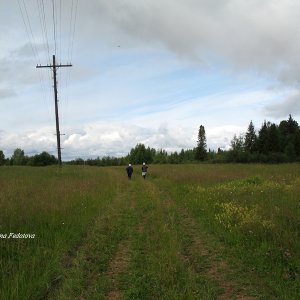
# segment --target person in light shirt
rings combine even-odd
[[[145,180],[147,173],[148,167],[145,162],[144,162],[141,169],[142,169],[142,176]]]

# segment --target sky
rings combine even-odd
[[[36,69],[37,65],[50,65],[54,54],[58,63],[65,64],[71,63],[72,67],[60,67],[57,74],[59,106],[59,113],[63,160],[108,156],[125,156],[136,144],[142,143],[153,148],[174,151],[196,147],[199,125],[205,127],[208,148],[215,150],[219,148],[228,149],[234,134],[244,134],[252,119],[257,131],[265,120],[278,124],[290,114],[300,123],[300,2],[296,0],[250,0],[246,1],[234,0],[116,0],[112,1],[102,0],[0,0],[0,106],[0,148],[8,158],[17,147],[23,149],[28,156],[45,151],[56,155],[55,116],[52,73],[51,68]]]

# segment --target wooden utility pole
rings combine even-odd
[[[52,68],[53,73],[53,77],[54,85],[53,84],[54,90],[55,109],[56,125],[57,147],[58,155],[58,163],[61,168],[62,165],[61,154],[60,137],[59,122],[58,109],[58,105],[57,86],[57,81],[56,76],[57,68],[62,67],[69,67],[73,66],[70,64],[66,64],[64,65],[60,64],[56,64],[55,57],[55,55],[53,55],[53,64],[47,65],[41,66],[43,65],[37,65],[36,68]]]

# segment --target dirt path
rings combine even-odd
[[[179,299],[186,296],[190,299],[237,299],[252,300],[257,298],[247,296],[247,291],[240,288],[238,283],[228,277],[232,273],[228,263],[221,256],[222,249],[214,249],[206,235],[199,227],[196,220],[191,217],[188,211],[173,200],[167,191],[159,186],[155,180],[142,180],[138,178],[133,182],[124,181],[110,204],[99,215],[91,229],[75,247],[65,255],[63,263],[65,270],[61,280],[44,299],[145,299]]]
[[[120,294],[118,290],[118,283],[117,278],[120,272],[124,271],[129,260],[129,240],[128,231],[126,225],[126,220],[134,209],[134,201],[133,197],[129,197],[130,193],[130,188],[125,180],[114,197],[107,207],[100,211],[98,216],[80,241],[71,249],[66,254],[62,259],[62,264],[64,268],[64,274],[62,274],[60,282],[51,288],[50,291],[44,299],[103,299],[107,297],[110,299],[120,299]]]
[[[112,282],[112,286],[110,291],[108,295],[108,299],[112,300],[121,299],[121,293],[119,289],[119,287],[118,276],[126,271],[129,261],[130,257],[129,252],[130,246],[130,242],[128,241],[122,241],[119,245],[116,253],[114,258],[113,259],[110,263],[108,274],[109,278]]]

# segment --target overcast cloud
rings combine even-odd
[[[124,155],[137,143],[144,143],[155,148],[164,148],[170,151],[194,147],[199,126],[204,125],[206,129],[208,146],[215,149],[228,147],[233,134],[245,131],[251,119],[258,128],[266,117],[275,123],[291,115],[297,119],[300,115],[300,2],[295,0],[248,0],[189,0],[135,1],[79,0],[76,22],[74,44],[70,43],[70,14],[72,1],[63,1],[62,18],[57,17],[57,55],[63,63],[72,62],[74,66],[71,70],[60,70],[59,74],[61,131],[67,133],[63,139],[64,157],[115,155]],[[17,1],[0,0],[0,30],[6,34],[0,36],[0,100],[2,104],[0,146],[8,156],[17,145],[31,153],[45,150],[54,153],[56,148],[54,135],[53,98],[51,76],[47,70],[36,70],[34,65],[50,63],[54,49],[51,14],[47,17],[49,54],[42,33],[36,0],[25,1],[31,21],[33,39],[25,28]],[[72,58],[68,55],[70,44],[74,47]],[[51,12],[51,5],[45,2],[46,10]],[[77,3],[73,0],[73,9]]]

